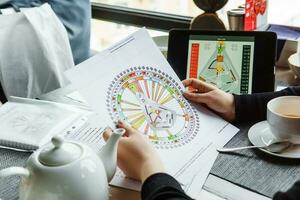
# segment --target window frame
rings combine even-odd
[[[193,18],[192,17],[172,14],[158,12],[139,9],[125,7],[100,3],[92,2],[91,4],[92,14],[92,18],[95,19],[102,20],[124,24],[142,27],[145,26],[145,27],[157,30],[168,31],[173,28],[189,28],[191,22]]]

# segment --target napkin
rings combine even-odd
[[[5,15],[0,15],[0,80],[6,97],[13,96],[35,98],[40,95],[69,84],[68,80],[64,76],[63,72],[74,66],[71,50],[66,30],[48,4],[44,4],[41,6],[20,11],[22,12]]]

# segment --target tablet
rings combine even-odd
[[[275,33],[271,32],[256,32],[234,31],[206,31],[192,30],[174,29],[170,31],[168,47],[168,61],[175,71],[181,80],[188,78],[196,78],[214,85],[227,92],[238,94],[248,94],[261,92],[274,91],[274,71],[276,52],[276,45],[277,37]]]

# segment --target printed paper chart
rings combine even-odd
[[[108,89],[106,102],[109,113],[113,121],[121,119],[129,123],[135,128],[146,135],[152,141],[156,148],[166,149],[180,147],[190,142],[196,135],[199,130],[199,117],[194,109],[182,95],[178,83],[166,73],[155,68],[149,67],[132,67],[118,74],[111,83]]]

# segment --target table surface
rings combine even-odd
[[[287,67],[276,67],[275,76],[276,83],[280,86],[299,86],[300,84],[300,78],[297,78],[291,69]]]

